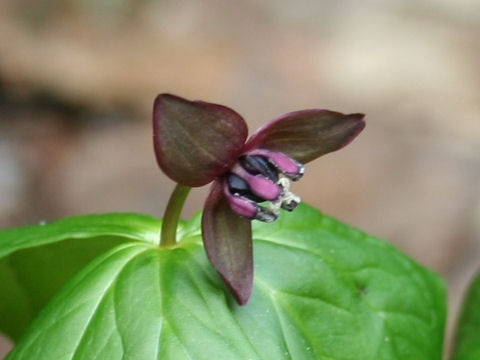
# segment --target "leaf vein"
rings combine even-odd
[[[83,339],[83,337],[101,304],[106,295],[111,288],[111,287],[116,281],[118,276],[123,269],[126,264],[127,264],[137,257],[146,252],[151,250],[147,248],[137,253],[125,262],[122,267],[118,269],[117,273],[108,284],[105,288],[97,303],[92,310],[91,314],[88,318],[84,326],[78,341],[72,350],[70,360],[74,360],[75,354]]]

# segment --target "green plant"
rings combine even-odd
[[[288,171],[263,160],[275,155],[262,150],[277,151],[275,141],[254,136],[265,147],[244,147],[246,132],[223,160],[229,162],[227,170],[204,174],[205,158],[200,151],[195,160],[183,167],[162,157],[178,156],[178,146],[169,156],[158,142],[164,133],[176,140],[175,125],[167,123],[169,129],[158,130],[166,123],[155,124],[156,150],[160,165],[169,176],[180,182],[167,208],[164,221],[140,214],[114,214],[81,216],[38,225],[0,231],[0,330],[17,343],[7,359],[175,359],[239,359],[361,359],[441,360],[446,311],[444,282],[440,277],[416,263],[387,243],[347,226],[307,205],[301,204],[292,212],[284,212],[274,223],[254,222],[252,230],[246,216],[253,218],[269,212],[276,218],[280,206],[292,211],[292,196],[271,198],[273,206],[264,203],[265,197],[256,198],[255,185],[240,190],[227,176],[240,156],[263,156],[244,160],[244,167],[277,183],[278,179],[267,171],[273,171],[282,177]],[[290,149],[284,151],[300,168],[301,164],[349,142],[363,127],[362,117],[329,112],[314,112],[315,116],[306,120],[310,127],[302,136],[311,136],[312,122],[325,121],[324,114],[335,120],[323,132],[317,131],[316,137],[324,135],[323,144],[306,139],[307,149],[318,148],[313,157],[303,158]],[[453,360],[480,359],[480,283],[477,279],[472,287],[460,322]],[[206,204],[206,210],[186,222],[178,219],[189,185],[202,185],[212,180],[228,185],[223,196],[213,190]],[[211,104],[191,102],[163,94],[160,100],[175,104],[176,116],[169,110],[170,120],[185,115],[185,110],[212,109]],[[191,148],[186,134],[179,147]],[[165,114],[156,106],[154,120]],[[206,146],[218,146],[218,142],[208,141]],[[210,253],[206,257],[203,242]],[[327,136],[333,125],[338,127]],[[290,190],[281,188],[282,195]]]

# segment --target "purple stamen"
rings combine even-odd
[[[226,181],[224,185],[224,192],[227,199],[232,210],[238,214],[249,219],[256,219],[260,221],[267,222],[271,222],[275,220],[278,216],[278,214],[271,210],[267,208],[260,206],[253,201],[247,198],[236,193],[232,193],[227,181]]]
[[[253,175],[246,171],[241,165],[237,163],[232,169],[232,173],[236,174],[247,182],[252,192],[257,196],[266,200],[274,200],[278,198],[282,192],[282,188],[278,185],[267,178],[260,175]]]
[[[303,165],[284,154],[279,152],[275,152],[263,149],[256,149],[248,152],[246,155],[257,155],[266,157],[269,161],[272,164],[281,172],[286,176],[292,180],[295,181],[299,180],[304,174],[304,167]]]

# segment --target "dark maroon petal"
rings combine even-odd
[[[191,101],[169,94],[162,94],[157,96],[154,103],[153,118],[154,145],[157,161],[161,169],[173,180],[181,184],[189,186],[201,186],[224,174],[235,162],[241,151],[248,134],[247,125],[241,116],[234,111],[224,106],[198,101]]]
[[[206,201],[202,218],[202,235],[208,258],[236,299],[240,305],[246,304],[251,294],[253,283],[253,259],[251,225],[250,221],[234,212],[230,207],[229,203],[224,194],[223,185],[223,180],[217,180],[212,186]]]
[[[289,113],[271,121],[260,128],[249,140],[246,145],[245,152],[255,149],[265,149],[283,153],[288,156],[301,163],[305,163],[315,159],[327,153],[340,149],[352,141],[365,126],[364,118],[364,114],[350,114],[346,115],[341,113],[325,110],[312,109],[314,110],[305,110]]]

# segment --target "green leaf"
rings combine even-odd
[[[252,296],[247,306],[238,306],[208,261],[201,243],[198,216],[182,226],[179,232],[180,243],[176,248],[162,249],[148,242],[122,244],[96,259],[76,275],[49,303],[29,328],[7,359],[119,359],[206,360],[217,359],[240,360],[248,359],[405,360],[440,360],[445,319],[445,290],[443,282],[438,276],[418,265],[388,244],[344,225],[307,206],[299,206],[295,212],[283,215],[274,224],[254,224],[255,283]]]
[[[462,311],[455,335],[455,342],[452,360],[476,360],[480,359],[480,272],[472,283],[465,299]]]
[[[0,303],[0,330],[15,341],[46,303],[60,288],[70,278],[94,258],[115,246],[127,241],[158,242],[160,225],[159,221],[147,216],[134,214],[111,214],[107,215],[91,215],[66,219],[44,225],[31,226],[12,229],[0,230]]]

